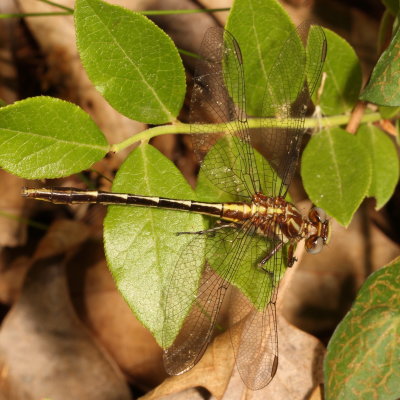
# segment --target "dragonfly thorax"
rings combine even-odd
[[[289,241],[299,241],[303,236],[304,227],[306,226],[306,221],[301,214],[293,204],[287,201],[282,197],[270,197],[266,196],[261,193],[256,193],[252,198],[251,210],[252,212],[252,218],[257,229],[258,234],[269,237],[278,237],[281,241],[285,243]]]
[[[284,243],[295,243],[305,238],[305,245],[307,252],[314,254],[318,253],[329,241],[330,235],[330,221],[326,218],[326,214],[322,209],[314,207],[310,210],[308,217],[303,217],[299,210],[291,203],[287,201],[282,197],[270,197],[266,196],[261,193],[257,193],[252,198],[250,217],[253,221],[257,234],[268,237],[275,237],[279,239]]]

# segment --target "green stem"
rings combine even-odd
[[[38,17],[36,16],[58,16],[73,15],[74,10],[67,7],[62,6],[52,2],[48,0],[40,0],[46,3],[67,10],[64,12],[49,12],[27,13],[20,13],[0,14],[0,19],[11,18]],[[157,10],[141,11],[137,11],[137,13],[147,16],[154,15],[167,15],[184,14],[188,14],[208,12],[216,12],[229,11],[231,8],[218,8],[214,9],[195,9],[173,10]]]
[[[7,212],[0,210],[0,215],[6,217],[10,219],[15,220],[26,223],[27,224],[38,229],[45,230],[49,229],[47,228],[49,227],[45,225],[35,221],[11,214]]]
[[[67,11],[73,14],[74,10],[71,8],[54,2],[50,0],[38,0],[40,1],[47,4],[54,6]]]
[[[110,152],[118,152],[135,143],[148,141],[154,137],[169,134],[184,134],[191,133],[191,125],[183,123],[177,123],[169,125],[163,125],[154,127],[141,132],[117,144],[111,145]],[[338,115],[336,116],[325,117],[320,119],[316,118],[306,118],[304,126],[306,129],[327,127],[345,125],[349,121],[350,115]],[[261,125],[270,128],[290,128],[298,124],[298,120],[267,118],[252,118],[248,120],[248,125],[250,129],[259,129]],[[199,134],[208,133],[217,133],[228,129],[232,131],[238,130],[235,121],[227,124],[202,124]],[[361,120],[362,123],[377,121],[381,119],[381,115],[377,112],[373,113],[365,114]]]
[[[178,48],[179,53],[192,57],[196,59],[200,59],[201,58],[198,54],[185,50]]]
[[[64,11],[66,12],[48,12],[28,13],[16,13],[4,14],[0,14],[0,19],[13,18],[37,17],[44,16],[59,16],[72,15],[72,13],[70,12]]]
[[[173,10],[157,10],[139,11],[137,12],[143,15],[165,15],[182,14],[187,14],[210,12],[209,13],[215,12],[219,12],[228,11],[231,9],[229,8],[217,8],[213,9],[185,9],[181,10],[177,9]]]

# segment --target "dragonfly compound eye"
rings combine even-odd
[[[305,240],[305,245],[306,251],[311,254],[318,254],[322,249],[324,245],[324,242],[322,238],[318,236],[314,235]]]

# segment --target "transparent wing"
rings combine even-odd
[[[257,276],[258,292],[256,304],[265,305],[264,307],[255,307],[242,292],[236,291],[233,306],[235,312],[232,316],[231,338],[238,370],[242,379],[249,388],[256,390],[263,388],[271,381],[275,374],[278,366],[278,340],[276,316],[276,303],[279,281],[284,271],[282,256],[282,252],[277,252],[267,267],[267,271],[261,276]],[[254,240],[251,244],[251,251],[258,259],[260,252],[265,252],[265,247]],[[280,241],[275,238],[272,247],[277,246]],[[251,284],[254,278],[250,274],[247,278]],[[254,269],[254,260],[251,265]]]
[[[196,235],[185,248],[178,261],[165,296],[164,305],[164,318],[162,339],[164,351],[164,365],[169,374],[176,375],[184,372],[193,367],[200,359],[211,339],[218,314],[223,300],[229,285],[229,281],[234,275],[251,238],[248,234],[249,225],[245,224],[239,229],[224,228],[212,233]],[[203,269],[199,286],[197,290],[188,289],[187,278],[191,274],[196,274],[199,267]],[[199,258],[205,251],[206,257],[199,266]]]
[[[261,271],[257,264],[280,243],[279,239],[272,240],[255,235],[252,221],[248,221],[239,229],[224,228],[211,234],[196,236],[184,250],[175,270],[166,297],[164,307],[164,329],[163,333],[164,363],[168,373],[179,374],[191,368],[199,361],[212,337],[214,328],[221,305],[229,285],[233,284],[239,288],[241,294],[237,295],[233,310],[231,337],[238,369],[245,384],[254,390],[266,386],[275,373],[277,364],[277,337],[275,309],[276,292],[279,280],[283,272],[280,253],[276,253],[266,266],[267,271]],[[205,249],[207,255],[205,260],[199,288],[196,292],[184,289],[186,278],[198,264],[199,253]],[[182,321],[177,326],[175,321]]]
[[[267,85],[263,101],[261,129],[256,139],[266,150],[267,159],[280,177],[281,181],[265,173],[260,173],[264,180],[262,183],[268,192],[276,195],[285,196],[296,169],[305,130],[304,126],[305,116],[311,104],[311,97],[320,78],[327,47],[325,35],[321,27],[314,26],[309,30],[309,23],[304,23],[289,35],[270,70],[268,76]],[[276,126],[281,122],[281,127]]]
[[[221,190],[236,196],[248,198],[253,194],[260,191],[260,180],[254,157],[254,152],[250,145],[250,136],[245,113],[245,93],[242,60],[240,49],[238,43],[230,33],[221,28],[210,28],[206,33],[199,52],[200,57],[196,65],[190,109],[190,122],[192,126],[191,131],[195,153],[201,162],[201,167],[208,179],[216,185]],[[209,133],[209,123],[220,124],[220,133]],[[204,158],[210,148],[215,145],[219,148],[205,159]],[[218,140],[225,137],[225,141]]]

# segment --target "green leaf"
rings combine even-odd
[[[358,129],[357,136],[368,152],[371,158],[372,164],[372,179],[367,196],[376,198],[376,208],[379,209],[389,200],[393,193],[399,178],[399,161],[396,148],[388,136],[378,128],[371,124],[364,124]]]
[[[203,230],[204,225],[202,216],[189,213],[140,207],[110,206],[104,222],[104,237],[106,254],[109,266],[118,288],[128,304],[139,320],[152,332],[156,339],[160,344],[163,323],[162,310],[162,295],[170,283],[171,275],[186,244],[193,239],[193,235],[183,235],[177,236],[175,232]],[[113,184],[113,191],[152,196],[161,196],[182,199],[195,199],[195,194],[176,167],[151,145],[142,145],[131,153],[119,170]],[[197,288],[202,266],[202,255],[199,253],[199,267],[197,276],[187,274],[185,290],[195,292]],[[184,320],[171,321],[172,326],[164,327],[164,330],[177,334]]]
[[[324,83],[322,94],[319,98],[319,104],[324,114],[329,115],[339,114],[349,112],[354,106],[357,101],[360,92],[362,80],[362,73],[360,64],[357,56],[352,47],[342,38],[335,33],[328,29],[324,28],[327,41],[327,53],[322,72],[326,74],[326,79]],[[315,93],[313,99],[317,104],[317,93]]]
[[[329,343],[324,365],[325,381],[325,392],[326,400],[344,399],[349,400],[367,400],[371,399],[388,400],[398,399],[400,395],[400,290],[400,263],[398,258],[394,263],[379,270],[372,274],[363,285],[350,311],[336,329]]]
[[[394,107],[380,106],[379,108],[379,112],[381,115],[383,119],[390,119],[394,118],[398,115],[400,114],[400,107]]]
[[[86,70],[91,80],[106,99],[114,108],[129,118],[148,123],[157,124],[165,123],[175,120],[182,106],[185,93],[185,75],[181,60],[177,50],[172,41],[165,33],[146,17],[117,6],[110,5],[100,0],[76,0],[75,21],[79,53]]]
[[[7,105],[7,103],[2,99],[0,99],[0,107],[3,107]]]
[[[398,82],[398,72],[400,69],[400,54],[399,50],[400,44],[400,29],[398,29],[388,47],[383,53],[377,63],[372,73],[370,81],[360,97],[360,99],[380,105],[389,106],[400,106],[400,94]]]
[[[303,152],[301,166],[301,173],[305,190],[314,204],[322,208],[344,226],[349,224],[353,215],[368,192],[371,180],[371,163],[367,152],[357,137],[339,128],[332,128],[323,131],[313,136]]]
[[[243,259],[235,276],[231,274],[227,274],[227,281],[238,288],[253,304],[258,310],[263,310],[270,300],[271,292],[273,283],[272,280],[280,279],[284,274],[285,268],[282,268],[278,271],[273,271],[274,263],[272,259],[264,265],[265,269],[275,273],[274,277],[267,274],[258,267],[258,262],[262,260],[271,250],[271,242],[265,238],[260,236],[253,236],[247,248],[242,248],[242,252]],[[237,138],[231,138],[231,143],[228,138],[223,138],[214,145],[207,154],[203,162],[206,163],[210,160],[215,160],[213,153],[220,151],[220,147],[225,148],[229,147],[231,151],[223,153],[229,158],[225,158],[225,167],[239,171],[246,171],[245,166],[239,163],[244,160],[239,154],[248,154],[248,151],[254,151],[246,148],[250,145],[244,143]],[[199,174],[196,192],[198,198],[203,201],[224,202],[243,201],[243,198],[239,199],[217,188],[207,177],[202,168]],[[230,245],[222,241],[220,253],[214,249],[211,251],[216,254],[214,259],[210,260],[212,268],[216,269],[223,264],[223,258],[230,253],[229,249]],[[256,166],[258,171],[263,171],[263,176],[270,176],[275,173],[262,155],[254,150]],[[262,183],[262,192],[268,195],[268,188],[263,186],[264,180],[260,179]],[[283,256],[285,264],[287,261],[287,252],[285,247]],[[280,188],[281,182],[277,177],[276,188]],[[214,177],[218,179],[218,171],[216,169]],[[271,182],[271,178],[267,178],[266,181]],[[209,228],[211,225],[211,218],[209,222]],[[250,196],[247,202],[251,202]],[[290,201],[289,196],[286,200]],[[236,179],[232,176],[232,180]]]
[[[29,179],[55,178],[70,175],[88,168],[94,163],[103,158],[108,150],[108,145],[104,136],[90,117],[84,111],[74,104],[54,98],[44,96],[31,98],[0,108],[0,166],[13,174]]]
[[[269,73],[281,50],[286,39],[295,32],[295,28],[287,14],[276,0],[236,0],[233,5],[225,28],[232,33],[240,45],[243,58],[246,91],[247,113],[254,116],[259,116],[263,115],[262,102],[268,82],[273,93],[277,93],[279,89],[273,90],[276,87],[282,87],[282,82],[270,82]],[[293,73],[287,80],[302,79],[302,75],[297,72],[304,66],[294,66],[289,56],[286,66],[293,65]],[[298,85],[285,82],[286,87],[298,87]],[[303,48],[299,37],[298,48]]]

